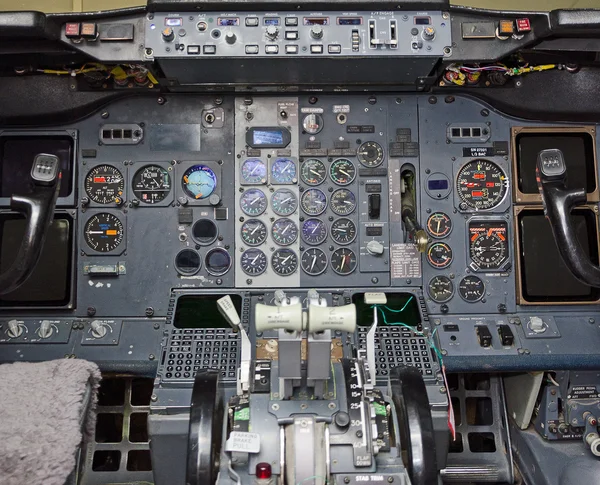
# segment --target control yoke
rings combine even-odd
[[[542,150],[538,156],[536,172],[539,191],[542,196],[545,214],[550,223],[557,247],[562,258],[567,267],[577,279],[587,285],[594,287],[600,287],[600,267],[594,265],[583,249],[578,239],[570,217],[571,211],[576,205],[586,204],[586,193],[584,188],[568,190],[566,186],[567,172],[563,152],[557,149]]]
[[[52,221],[60,184],[59,158],[54,155],[46,154],[37,154],[34,160],[31,172],[33,190],[31,195],[12,195],[11,200],[11,208],[24,216],[27,220],[25,232],[19,251],[11,266],[0,275],[0,295],[12,292],[22,285],[32,274],[36,266],[42,251],[48,227]]]

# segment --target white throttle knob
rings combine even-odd
[[[354,304],[335,307],[322,307],[314,305],[309,305],[309,319],[308,328],[309,332],[321,332],[327,330],[338,330],[348,332],[354,332],[356,328],[357,317],[356,316],[356,308]]]
[[[262,332],[269,330],[277,330],[281,329],[291,331],[302,331],[303,314],[301,303],[284,306],[275,306],[260,304],[255,304],[255,312],[256,332]]]

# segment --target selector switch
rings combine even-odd
[[[266,30],[266,34],[268,38],[274,40],[278,37],[279,33],[279,29],[276,27],[272,25],[269,25]]]
[[[315,39],[321,39],[323,36],[323,29],[320,25],[316,25],[312,27],[310,33],[312,38],[313,37]]]
[[[16,320],[10,320],[9,322],[8,320],[8,325],[7,334],[9,338],[16,338],[20,337],[23,333],[24,329],[24,325]]]
[[[368,214],[370,219],[380,219],[381,203],[381,194],[370,194],[368,197]]]
[[[165,42],[171,42],[175,39],[175,34],[173,28],[169,27],[166,27],[162,32],[162,37]]]
[[[94,320],[91,324],[91,333],[94,338],[99,339],[100,339],[106,336],[108,329],[107,330],[107,325],[97,320]]]
[[[368,242],[366,247],[367,251],[370,255],[376,256],[380,256],[384,254],[384,247],[382,243],[378,241],[373,240],[373,241]]]
[[[432,26],[428,26],[424,28],[422,35],[423,39],[427,41],[431,41],[435,38],[436,32],[434,27]]]
[[[39,328],[37,332],[38,336],[43,339],[49,338],[52,334],[54,329],[53,328],[50,321],[48,320],[43,320],[41,323]]]
[[[490,332],[488,327],[484,325],[477,325],[476,328],[476,332],[480,346],[486,348],[491,347],[492,343],[492,336]]]
[[[233,32],[227,32],[225,36],[225,40],[227,44],[232,45],[236,43],[237,37]]]

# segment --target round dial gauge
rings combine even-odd
[[[444,303],[449,301],[452,297],[454,293],[454,287],[452,281],[446,276],[436,276],[431,279],[428,285],[428,293],[430,297],[434,302],[439,303]]]
[[[335,242],[341,245],[345,245],[349,244],[355,240],[357,233],[356,225],[350,219],[342,218],[335,221],[331,226],[331,236]]]
[[[266,183],[267,179],[267,169],[266,165],[262,160],[258,159],[247,159],[242,165],[241,170],[241,174],[243,182],[247,184],[262,184]]]
[[[328,262],[327,256],[321,249],[317,248],[310,248],[302,254],[301,262],[301,266],[304,272],[309,275],[314,276],[322,274],[326,270]]]
[[[477,210],[489,210],[499,205],[504,199],[508,191],[508,180],[504,172],[496,163],[485,160],[474,160],[464,165],[460,170],[457,177],[457,185],[458,195],[465,208],[469,208]]]
[[[327,204],[327,199],[325,195],[321,190],[317,189],[309,189],[304,192],[301,198],[301,206],[304,212],[312,216],[316,216],[322,214],[326,210]]]
[[[327,229],[326,225],[321,219],[312,218],[304,221],[302,228],[302,237],[304,241],[308,244],[313,245],[317,245],[322,243],[326,240],[327,236]]]
[[[182,181],[182,185],[185,193],[193,199],[200,200],[208,198],[214,191],[217,185],[217,178],[213,170],[206,166],[202,165],[194,165],[185,171]]]
[[[287,189],[280,189],[275,191],[271,197],[271,204],[274,212],[279,215],[284,216],[288,216],[292,214],[296,211],[298,205],[298,201],[296,195],[291,190]]]
[[[459,286],[459,293],[462,299],[469,303],[473,303],[478,301],[482,299],[485,294],[485,286],[482,280],[478,277],[473,275],[469,275],[462,279]]]
[[[108,213],[100,213],[91,217],[86,223],[84,229],[85,240],[89,247],[96,251],[105,253],[113,251],[121,244],[124,238],[124,227],[122,221],[115,215]]]
[[[108,204],[117,202],[122,196],[124,192],[124,179],[122,173],[116,168],[110,165],[98,165],[87,173],[85,180],[85,189],[88,196],[91,200],[99,204]]]
[[[357,157],[360,163],[367,167],[371,168],[379,166],[383,162],[384,156],[383,148],[377,142],[369,141],[364,143],[358,148],[357,153]]]
[[[313,186],[319,185],[325,181],[327,172],[326,168],[323,162],[317,159],[310,159],[305,161],[302,165],[301,170],[301,177],[302,181],[308,185]]]
[[[279,184],[291,184],[297,181],[296,165],[292,160],[285,158],[279,158],[272,163],[271,170],[271,179],[272,183]]]
[[[208,273],[214,276],[221,276],[228,272],[232,263],[231,257],[227,250],[220,248],[213,248],[206,253],[205,260],[205,267]]]
[[[356,206],[356,198],[353,192],[349,190],[345,189],[338,189],[332,194],[331,201],[331,207],[332,211],[338,215],[343,216],[349,215],[355,210]]]
[[[338,274],[343,275],[347,275],[351,273],[356,270],[357,264],[357,259],[355,253],[351,250],[347,248],[339,248],[332,253],[331,260],[331,265],[333,270]]]
[[[251,276],[256,276],[261,274],[265,272],[267,268],[267,258],[265,254],[261,250],[253,248],[254,249],[249,249],[244,252],[241,257],[241,267],[243,271],[247,274]]]
[[[469,226],[470,246],[470,255],[472,262],[476,265],[478,269],[492,270],[501,268],[507,260],[509,252],[507,238],[507,228],[505,223],[500,221],[498,222],[475,223]]]
[[[346,159],[338,159],[331,164],[330,169],[330,176],[333,182],[339,185],[343,186],[348,185],[353,182],[356,176],[356,169],[354,165],[350,160]]]
[[[295,223],[291,219],[284,218],[276,220],[273,224],[271,230],[274,241],[278,244],[283,246],[287,246],[294,243],[298,237],[298,229]]]
[[[141,202],[147,204],[154,204],[162,201],[169,195],[171,188],[171,178],[169,173],[165,168],[154,165],[149,165],[138,170],[134,176],[132,184],[135,197]]]
[[[283,276],[287,276],[295,273],[298,267],[298,258],[295,252],[290,249],[277,249],[273,254],[271,260],[271,264],[273,269],[276,274]]]
[[[267,236],[267,229],[264,223],[259,220],[255,219],[251,219],[244,222],[241,229],[241,235],[242,239],[247,245],[252,246],[257,246],[261,244],[266,240]]]
[[[427,230],[430,235],[435,238],[441,239],[447,237],[450,233],[452,229],[452,221],[448,215],[442,212],[436,212],[429,216],[427,223]]]
[[[240,199],[240,206],[243,212],[248,215],[253,216],[257,216],[261,214],[266,210],[268,202],[266,196],[261,190],[257,189],[251,189],[245,191],[242,195]]]
[[[306,115],[303,119],[302,125],[305,132],[309,134],[317,134],[323,129],[324,123],[322,116],[319,114],[313,113],[309,113],[311,114]]]
[[[446,268],[451,264],[453,259],[453,255],[452,250],[448,244],[444,243],[435,243],[430,246],[427,252],[427,259],[430,265],[437,269],[441,269]]]

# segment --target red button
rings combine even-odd
[[[261,462],[263,463],[258,463],[256,466],[256,478],[259,479],[270,479],[272,475],[272,471],[271,466],[269,463]]]
[[[516,19],[517,30],[519,33],[526,32],[530,32],[531,30],[531,24],[529,19],[527,18]]]
[[[76,38],[80,37],[80,23],[67,23],[65,27],[65,36],[68,38]]]

